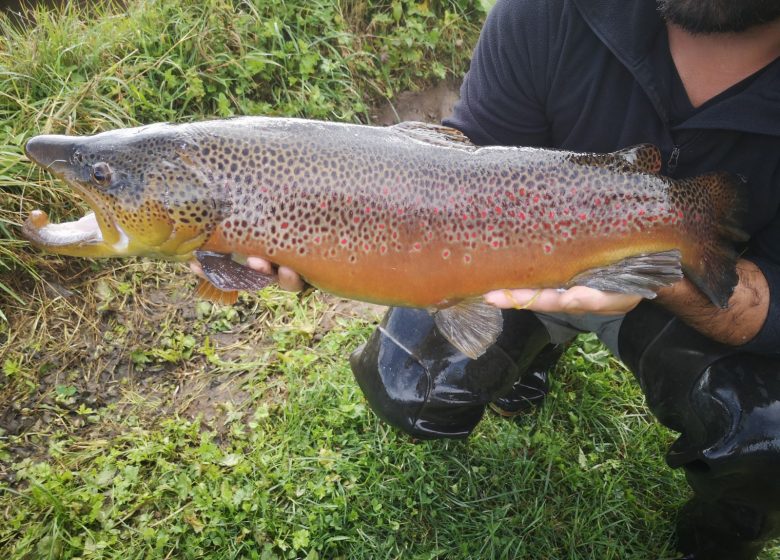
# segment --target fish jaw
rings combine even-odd
[[[33,210],[23,225],[22,232],[23,236],[34,245],[39,248],[52,253],[70,256],[98,258],[122,256],[133,254],[132,245],[129,238],[119,229],[119,238],[113,242],[109,242],[104,239],[96,214],[92,212],[75,221],[56,224],[50,222],[46,213],[40,210]]]

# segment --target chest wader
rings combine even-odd
[[[470,359],[455,349],[440,335],[428,313],[420,309],[392,308],[367,343],[355,351],[349,360],[356,379],[374,412],[388,423],[419,439],[467,437],[481,419],[487,404],[510,391],[523,374],[537,369],[535,359],[550,354],[549,336],[545,327],[532,312],[504,312],[504,329],[494,345],[476,360]],[[534,386],[529,388],[529,396],[536,397],[540,391]]]
[[[677,524],[678,548],[698,560],[746,560],[755,558],[767,540],[780,535],[780,355],[773,356],[752,354],[710,340],[658,306],[645,302],[625,316],[619,335],[619,350],[623,361],[634,373],[646,396],[647,405],[660,422],[680,434],[667,453],[666,462],[671,468],[683,468],[695,496],[681,509]]]
[[[766,541],[780,534],[780,356],[759,356],[709,340],[656,305],[645,302],[624,317],[619,336],[620,357],[633,372],[645,394],[648,406],[663,424],[681,434],[668,451],[666,461],[673,468],[683,468],[695,496],[682,508],[677,523],[678,547],[695,560],[754,560]],[[505,312],[506,328],[496,344],[477,360],[470,360],[453,349],[439,334],[425,311],[398,308],[390,311],[365,346],[355,351],[350,360],[356,378],[373,410],[386,421],[417,438],[466,437],[481,419],[486,404],[502,399],[514,402],[526,378],[537,378],[561,350],[550,345],[546,329],[532,312]],[[534,385],[528,396],[539,393]]]

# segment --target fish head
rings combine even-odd
[[[68,184],[82,197],[92,211],[77,221],[58,224],[50,223],[45,211],[37,210],[32,212],[23,227],[23,235],[35,245],[50,252],[72,256],[101,257],[140,255],[185,260],[206,241],[221,215],[220,193],[204,170],[192,160],[194,141],[179,127],[166,124],[156,124],[142,127],[110,131],[91,136],[44,135],[34,137],[27,142],[25,149],[28,158]]]

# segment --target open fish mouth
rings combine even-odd
[[[34,244],[43,248],[51,248],[56,252],[56,247],[97,245],[103,243],[103,236],[94,212],[90,212],[78,220],[64,223],[51,223],[46,212],[39,210],[33,210],[23,225],[22,234]]]

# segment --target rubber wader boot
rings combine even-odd
[[[408,308],[391,308],[368,342],[351,354],[350,363],[355,377],[373,411],[388,423],[419,439],[466,437],[482,418],[486,405],[508,391],[549,341],[546,328],[532,312],[518,311],[503,312],[504,330],[495,343],[479,358],[472,360],[455,349],[438,331],[429,313],[423,310]]]
[[[548,344],[532,362],[527,371],[523,372],[520,378],[512,387],[509,392],[490,403],[490,408],[495,412],[503,417],[512,418],[529,412],[541,404],[549,391],[549,373],[555,366],[566,348],[566,344]]]
[[[768,540],[780,534],[780,356],[752,354],[708,339],[657,305],[644,301],[624,318],[619,337],[619,349],[622,359],[635,374],[646,396],[648,406],[663,424],[681,434],[667,452],[666,461],[673,468],[683,468],[694,495],[681,511],[677,523],[678,546],[681,552],[697,560],[753,560]]]

